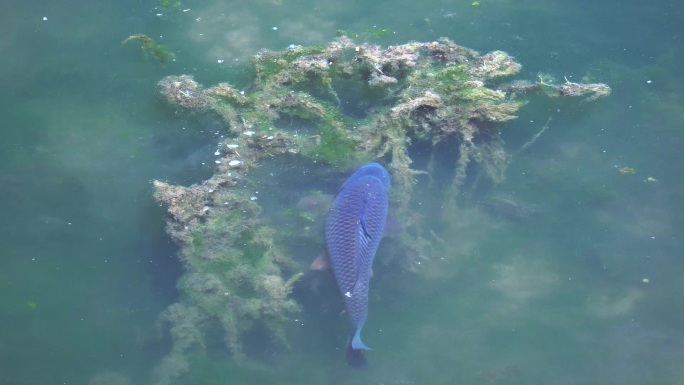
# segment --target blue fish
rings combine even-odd
[[[354,328],[346,349],[346,357],[348,365],[358,368],[364,368],[368,365],[362,351],[371,349],[362,342],[360,335],[368,314],[368,290],[373,260],[382,237],[387,216],[390,184],[390,176],[384,167],[376,163],[368,163],[357,170],[345,181],[338,193],[328,214],[326,225],[326,236],[327,250],[338,286],[345,302],[347,312]]]

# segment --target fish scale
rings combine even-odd
[[[348,315],[355,329],[347,349],[347,361],[353,366],[365,366],[365,360],[359,351],[370,349],[361,342],[360,333],[368,313],[368,291],[373,259],[381,240],[388,210],[388,193],[390,185],[390,177],[386,170],[378,163],[370,163],[358,169],[342,186],[329,212],[326,225],[326,241],[329,256],[340,291],[344,299]]]

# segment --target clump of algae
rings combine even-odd
[[[168,103],[194,113],[200,112],[218,116],[226,125],[226,137],[220,144],[220,157],[214,176],[200,185],[181,187],[155,181],[156,199],[169,207],[168,231],[181,247],[180,257],[187,271],[179,285],[182,295],[180,303],[163,318],[173,325],[195,325],[179,328],[188,332],[188,336],[173,336],[179,346],[178,358],[189,350],[202,347],[202,323],[209,318],[217,320],[223,329],[226,346],[237,359],[242,359],[241,336],[257,323],[263,323],[284,343],[283,322],[299,310],[290,293],[300,274],[284,275],[294,264],[283,250],[287,240],[278,237],[262,216],[260,207],[237,182],[252,172],[264,158],[289,157],[349,168],[372,159],[387,165],[393,177],[392,205],[405,230],[401,238],[406,260],[412,255],[429,255],[438,236],[433,232],[424,235],[424,219],[411,210],[417,176],[430,171],[413,169],[409,150],[414,143],[452,143],[450,150],[456,154],[450,183],[441,197],[446,213],[457,209],[456,201],[470,165],[475,164],[494,182],[502,182],[508,158],[498,131],[502,123],[516,118],[516,112],[527,102],[522,98],[531,93],[559,96],[589,95],[590,101],[609,94],[611,88],[602,84],[586,85],[568,82],[561,86],[539,82],[509,79],[520,71],[521,65],[503,51],[482,54],[458,45],[447,39],[426,43],[414,42],[385,48],[369,44],[357,44],[343,35],[326,45],[311,47],[292,46],[281,52],[263,51],[252,57],[254,78],[251,87],[240,90],[225,82],[205,88],[188,75],[166,77],[159,82],[159,92]],[[313,128],[310,132],[298,133],[279,122],[294,120]],[[188,311],[192,316],[170,316]]]
[[[122,41],[122,44],[126,44],[132,42],[136,42],[140,43],[142,51],[147,55],[157,60],[160,64],[164,64],[174,59],[176,55],[165,46],[157,43],[150,37],[144,34],[135,34]]]

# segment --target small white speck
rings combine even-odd
[[[217,150],[214,154],[214,155],[219,156],[220,155],[220,151]]]
[[[243,135],[250,136],[254,135],[255,133],[256,132],[250,130],[248,131],[243,132]]]
[[[227,144],[226,147],[232,149],[238,148],[238,144]]]
[[[648,84],[651,84],[652,82],[653,81],[649,80],[645,82]]]
[[[238,160],[232,160],[227,164],[232,167],[236,167],[240,165],[242,162]]]
[[[215,160],[216,165],[217,164],[220,164],[222,162],[219,160]]]
[[[156,16],[160,17],[164,15],[160,13],[158,13],[157,12]]]
[[[218,58],[217,63],[221,64],[224,63],[224,59],[219,59]]]
[[[278,28],[274,26],[273,28],[272,26],[272,30],[274,31],[277,31],[278,29]]]
[[[651,281],[647,278],[644,278],[643,277],[642,282],[647,284]]]
[[[186,12],[190,11],[190,9],[189,9],[185,9],[181,11]]]
[[[242,95],[244,95],[245,91],[244,93],[244,90],[241,90],[240,93]]]
[[[353,297],[352,296],[352,295],[349,291],[343,294],[345,295],[345,296],[349,298]]]
[[[249,198],[251,199],[249,200],[254,201],[258,199],[256,196],[253,196]]]
[[[42,19],[43,21],[47,21],[49,19],[47,17],[43,17]]]

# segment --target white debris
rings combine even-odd
[[[274,26],[273,28],[272,26],[272,30],[277,31],[278,29],[278,28]]]
[[[265,139],[270,140],[271,140],[275,137],[273,136],[269,136]]]
[[[255,131],[248,130],[248,131],[243,132],[243,135],[250,136],[254,135],[255,133]]]
[[[249,198],[251,199],[249,200],[254,201],[258,199],[256,196],[253,196]]]
[[[220,164],[222,162],[219,160],[215,160],[216,165],[217,164]]]
[[[43,17],[42,19],[43,21],[47,21],[49,19],[47,17]]]
[[[232,160],[227,164],[232,167],[236,167],[240,165],[242,162],[238,160]]]
[[[647,284],[651,281],[647,278],[644,278],[643,277],[642,282]]]
[[[190,9],[183,9],[182,12],[186,12],[190,11]]]
[[[219,59],[218,58],[217,63],[221,64],[224,63],[224,59]]]
[[[214,154],[214,155],[219,156],[221,154],[219,150],[217,150]]]
[[[232,149],[238,148],[239,147],[238,144],[227,144],[226,147]]]
[[[344,294],[347,298],[351,298],[352,296],[351,292],[348,291],[345,293]]]

